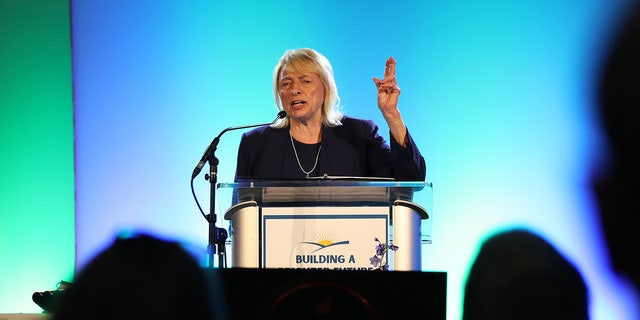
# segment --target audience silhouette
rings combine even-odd
[[[598,114],[609,152],[604,170],[593,176],[593,188],[599,208],[602,229],[608,246],[612,267],[618,274],[627,278],[635,285],[636,289],[640,289],[640,260],[636,257],[639,243],[638,233],[640,229],[640,144],[640,72],[640,4],[636,4],[627,13],[608,50],[602,65],[598,91]]]
[[[561,319],[565,320],[578,319],[588,319],[588,291],[582,276],[573,264],[569,261],[546,240],[536,233],[526,229],[513,229],[492,235],[482,245],[468,275],[464,295],[463,320],[498,320],[517,319],[521,320],[536,319]]]
[[[52,320],[89,319],[138,319],[160,320],[165,319],[225,319],[224,314],[214,312],[214,295],[211,276],[201,268],[194,257],[177,242],[165,240],[147,234],[141,234],[132,237],[118,238],[108,247],[91,260],[78,274],[75,280],[64,292],[53,315]]]

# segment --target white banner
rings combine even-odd
[[[263,265],[267,268],[294,268],[317,269],[356,270],[374,269],[369,260],[374,256],[377,242],[373,239],[377,238],[383,242],[387,242],[389,237],[389,206],[381,207],[263,207],[262,212]]]

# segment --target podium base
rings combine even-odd
[[[446,319],[446,296],[447,274],[443,272],[397,271],[364,271],[283,269],[225,268],[227,269],[211,269],[218,299],[216,305],[224,305],[230,319],[383,319],[418,317],[428,319]]]

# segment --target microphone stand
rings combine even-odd
[[[215,225],[217,218],[215,212],[215,207],[217,175],[217,168],[219,161],[215,154],[220,138],[224,133],[228,131],[249,128],[274,124],[279,119],[286,117],[286,111],[280,111],[275,119],[271,122],[235,127],[228,127],[218,134],[213,140],[203,156],[201,161],[196,167],[192,175],[192,179],[199,174],[204,162],[209,162],[210,168],[209,173],[205,175],[205,179],[209,180],[210,184],[210,213],[206,216],[209,227],[209,241],[207,250],[209,255],[209,267],[213,269],[214,263],[214,256],[217,252],[219,260],[218,266],[226,267],[225,258],[226,251],[225,246],[228,235],[227,231],[223,228],[219,228]]]
[[[214,259],[213,257],[218,251],[218,267],[226,267],[225,260],[225,252],[226,254],[225,246],[228,235],[227,231],[223,228],[219,228],[215,225],[217,218],[215,212],[215,186],[217,182],[217,166],[219,162],[218,158],[214,155],[220,136],[226,131],[223,131],[215,138],[211,145],[213,146],[207,160],[210,165],[209,175],[205,175],[205,179],[208,179],[210,183],[210,214],[208,215],[209,235],[208,251],[209,257],[209,267],[213,268]]]

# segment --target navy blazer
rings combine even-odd
[[[323,126],[321,148],[316,169],[311,176],[321,176],[325,174],[331,176],[380,177],[394,178],[398,180],[411,181],[424,181],[426,174],[426,164],[415,143],[407,131],[407,147],[402,147],[392,137],[390,147],[378,133],[378,128],[374,121],[345,117],[341,121],[343,126],[329,127]],[[270,179],[293,178],[302,178],[306,176],[298,167],[291,142],[288,128],[275,129],[268,126],[263,126],[247,132],[242,135],[239,147],[235,179],[248,178],[266,178]]]

